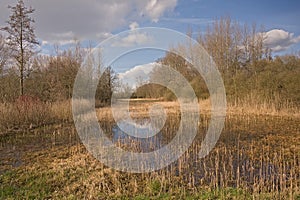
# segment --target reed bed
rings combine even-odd
[[[204,158],[199,158],[198,153],[201,147],[201,142],[205,136],[210,120],[210,113],[206,106],[210,104],[210,101],[200,102],[202,110],[198,127],[198,133],[194,141],[187,151],[176,161],[163,169],[149,173],[135,174],[117,171],[102,164],[87,151],[77,135],[75,128],[72,124],[64,123],[57,125],[44,125],[32,130],[24,130],[22,133],[2,136],[0,140],[0,172],[0,198],[27,198],[76,199],[80,198],[91,199],[296,199],[300,198],[300,118],[296,115],[264,114],[242,113],[227,113],[224,129],[217,144],[210,154]],[[144,103],[140,102],[131,106],[132,117],[136,119],[144,119],[150,117],[146,114],[153,103],[159,103],[166,108],[168,116],[166,123],[162,130],[164,137],[163,144],[167,144],[174,136],[178,127],[180,117],[177,103],[159,102]],[[101,108],[96,110],[101,127],[110,135],[115,124],[109,108]],[[128,151],[143,152],[142,146],[135,141],[124,143],[115,141],[115,145]],[[163,159],[158,154],[156,159]]]

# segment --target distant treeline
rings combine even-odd
[[[213,58],[223,78],[227,94],[228,101],[237,103],[241,101],[250,100],[254,100],[258,102],[272,102],[280,105],[289,102],[298,105],[300,104],[300,59],[299,55],[272,56],[271,50],[264,46],[265,35],[263,34],[263,30],[257,30],[255,26],[247,26],[232,22],[230,18],[222,18],[208,27],[206,33],[198,35],[197,40]],[[70,99],[72,96],[74,80],[86,54],[88,53],[86,49],[81,48],[79,43],[75,46],[68,50],[60,50],[57,46],[55,55],[36,55],[28,62],[24,71],[24,94],[30,96],[36,97],[43,101],[52,102]],[[10,59],[9,50],[5,44],[5,38],[0,36],[0,102],[14,102],[19,96],[19,83],[20,79],[18,70]],[[207,89],[206,85],[201,76],[188,62],[178,55],[170,52],[158,61],[163,64],[168,65],[181,73],[192,85],[198,98],[204,99],[209,97],[209,93]],[[99,72],[103,73],[96,94],[96,99],[101,103],[106,103],[110,102],[112,92],[118,85],[117,76],[110,67],[103,71],[104,67],[100,65]],[[133,97],[148,98],[162,98],[166,100],[173,100],[176,98],[172,92],[166,88],[158,85],[150,84],[144,84],[134,92]],[[189,44],[181,44],[174,48],[179,51],[189,48],[191,53],[197,54]],[[159,78],[162,74],[157,66],[151,74],[151,79]]]
[[[54,56],[46,55],[37,55],[33,58],[31,60],[25,71],[24,88],[24,95],[34,97],[46,102],[63,101],[72,98],[73,88],[74,82],[78,71],[82,63],[87,51],[80,47],[79,42],[76,46],[68,50],[59,50],[57,47],[57,52]],[[18,71],[13,64],[9,67],[9,63],[6,61],[6,65],[0,68],[0,102],[12,102],[19,98],[19,76]],[[109,102],[115,82],[115,75],[110,67],[105,70],[99,67],[99,72],[103,73],[98,85],[96,95],[97,100],[102,103]]]

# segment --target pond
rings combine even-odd
[[[135,148],[139,149],[142,152],[149,152],[157,150],[164,146],[163,141],[163,133],[159,132],[155,134],[153,134],[153,132],[157,131],[150,126],[149,125],[149,121],[147,120],[143,120],[142,122],[136,123],[121,122],[112,126],[112,142],[117,145],[123,146],[125,145],[127,146],[131,144],[134,144]],[[136,137],[132,135],[136,134]]]
[[[247,185],[253,185],[257,180],[265,182],[265,185],[272,185],[278,187],[289,180],[300,180],[299,174],[299,140],[299,122],[299,118],[263,116],[249,116],[231,115],[226,118],[225,127],[217,144],[210,154],[204,158],[199,158],[198,153],[201,147],[201,142],[209,124],[209,118],[201,117],[201,122],[198,128],[198,133],[191,147],[178,160],[162,170],[170,171],[176,176],[183,177],[187,182],[228,185],[234,187],[242,182]],[[37,153],[44,158],[51,157],[57,149],[61,148],[67,150],[75,146],[85,149],[79,137],[73,124],[45,126],[32,130],[27,130],[17,133],[0,135],[0,175],[12,169],[21,168],[25,166],[36,165],[33,160],[27,159],[27,156]],[[129,123],[123,122],[115,123],[101,122],[100,125],[107,134],[107,137],[118,147],[128,151],[143,152],[150,152],[155,151],[165,146],[174,138],[174,134],[178,128],[178,119],[171,118],[166,121],[166,124],[161,131],[151,128],[149,119],[142,119]],[[62,157],[62,159],[68,159],[68,157]],[[89,154],[85,150],[84,154]],[[219,182],[215,182],[217,177]],[[70,154],[69,157],[75,154]]]

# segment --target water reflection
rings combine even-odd
[[[138,147],[138,151],[139,150],[143,152],[150,152],[159,149],[164,146],[163,142],[163,136],[162,132],[158,132],[158,133],[151,137],[137,137],[131,136],[138,132],[139,135],[153,135],[152,131],[155,131],[152,129],[147,127],[150,127],[148,126],[143,126],[143,123],[147,123],[148,122],[144,122],[133,124],[129,124],[125,122],[119,122],[119,127],[117,124],[112,127],[112,142],[119,145],[124,146],[134,147]],[[120,127],[126,127],[126,131],[131,131],[130,135],[123,131]]]

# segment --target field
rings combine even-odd
[[[175,162],[169,166],[157,171],[149,173],[127,173],[114,170],[103,165],[88,152],[78,136],[71,118],[67,112],[60,116],[60,123],[56,122],[34,126],[15,130],[11,128],[9,132],[3,132],[0,136],[0,199],[143,199],[300,199],[300,116],[296,109],[279,111],[263,108],[255,108],[255,112],[247,107],[236,107],[229,105],[224,128],[217,144],[210,154],[204,158],[199,158],[198,153],[201,143],[209,125],[210,111],[205,109],[210,103],[206,101],[200,102],[201,114],[196,138],[188,150]],[[167,111],[168,116],[165,125],[162,130],[162,137],[159,145],[164,145],[172,139],[177,130],[180,118],[178,104],[174,102],[155,102],[149,101],[132,101],[130,105],[132,117],[138,120],[148,120],[148,107],[154,103],[160,103]],[[115,124],[109,108],[98,108],[97,115],[101,126],[106,132],[113,140]],[[128,150],[140,152],[153,150],[135,142],[129,143],[115,141],[115,145]],[[159,148],[158,144],[152,141],[152,148]],[[58,110],[53,105],[50,109]],[[67,108],[68,103],[62,107]]]

